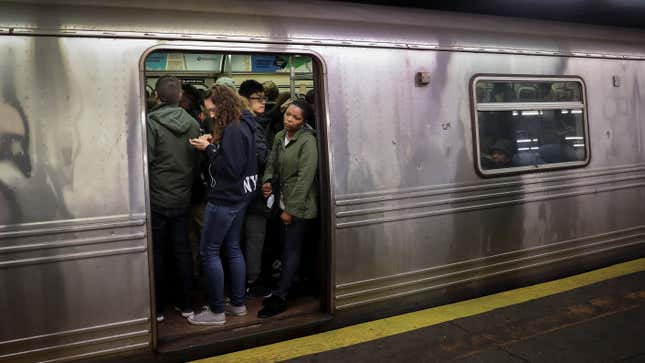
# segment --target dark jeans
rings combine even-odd
[[[206,202],[202,202],[191,206],[189,228],[189,236],[191,247],[193,262],[193,276],[197,279],[201,276],[200,257],[200,246],[202,231],[204,223],[204,217]]]
[[[309,224],[309,220],[298,219],[294,219],[290,225],[281,224],[282,258],[282,270],[277,289],[271,293],[285,299],[295,276],[298,271],[300,263],[302,247],[306,231]]]
[[[174,301],[181,309],[191,307],[190,298],[190,291],[192,287],[192,275],[193,265],[191,249],[187,231],[188,221],[188,208],[156,208],[152,209],[151,218],[155,276],[156,309],[158,313],[162,313],[167,303],[169,281],[171,276],[166,276],[168,271],[176,271],[178,276],[179,291],[173,291]],[[174,269],[168,269],[168,265],[173,265]],[[170,256],[172,261],[166,260]]]
[[[253,282],[260,276],[262,263],[262,254],[265,238],[267,221],[263,205],[263,199],[255,198],[246,210],[246,216],[244,224],[245,240],[244,253],[246,265],[246,278],[248,282]]]
[[[273,280],[274,271],[273,266],[274,261],[281,259],[282,244],[280,239],[282,227],[283,225],[279,219],[280,218],[267,218],[266,223],[266,229],[265,240],[262,251],[261,273],[260,275],[261,279],[265,281],[265,283],[271,283]]]
[[[220,205],[209,202],[206,207],[200,250],[204,271],[206,275],[208,284],[208,305],[213,313],[224,313],[224,273],[220,253],[223,248],[229,266],[231,277],[231,305],[240,306],[244,304],[245,290],[245,263],[240,246],[241,229],[244,218],[247,202],[242,202],[234,206],[228,206]]]

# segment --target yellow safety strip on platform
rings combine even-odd
[[[627,262],[561,279],[464,301],[359,324],[335,330],[294,339],[282,342],[195,361],[195,363],[234,362],[268,362],[281,361],[341,348],[407,332],[458,319],[564,292],[614,278],[638,272],[645,271],[645,258]]]

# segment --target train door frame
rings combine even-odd
[[[318,176],[319,180],[320,202],[319,211],[320,235],[319,240],[322,244],[323,255],[321,259],[323,280],[320,287],[320,311],[332,315],[334,311],[335,270],[333,258],[335,239],[334,227],[335,223],[335,205],[334,205],[332,149],[330,139],[330,127],[327,79],[327,67],[323,55],[305,45],[287,45],[255,43],[251,44],[218,42],[204,42],[187,44],[181,41],[170,41],[163,44],[159,44],[146,49],[141,55],[139,61],[140,117],[142,136],[142,153],[144,169],[144,186],[146,213],[146,228],[147,236],[150,306],[151,335],[152,339],[151,346],[153,350],[158,350],[158,333],[156,317],[154,278],[154,264],[152,251],[150,198],[146,130],[146,78],[145,61],[151,53],[161,50],[177,51],[216,52],[231,54],[269,54],[302,55],[310,56],[315,64],[313,71],[313,84],[315,92],[316,118],[316,130],[318,135],[319,165]]]

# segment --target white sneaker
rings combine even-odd
[[[203,311],[187,319],[190,324],[197,325],[224,325],[226,322],[225,313],[215,313],[211,312],[207,306]]]
[[[244,316],[248,314],[247,310],[246,305],[236,306],[229,304],[228,303],[225,307],[225,313],[229,315],[238,316]]]
[[[164,321],[165,320],[165,316],[162,314],[158,314],[156,317],[156,321],[159,322],[159,323]]]

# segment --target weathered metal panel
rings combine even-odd
[[[645,68],[645,62],[535,56],[514,56],[452,52],[342,49],[330,51],[326,56],[329,67],[329,88],[343,90],[329,95],[334,160],[337,228],[335,251],[337,307],[344,308],[486,276],[482,272],[467,265],[484,266],[495,274],[507,270],[509,260],[514,262],[514,269],[573,258],[593,252],[645,243],[642,233],[623,239],[614,240],[612,232],[643,227],[645,187],[645,156],[642,152],[644,98],[640,91],[645,81],[641,75]],[[484,179],[477,175],[474,161],[469,80],[478,73],[530,75],[580,76],[586,82],[592,162],[585,168]],[[440,271],[457,263],[464,268],[462,279],[424,274],[427,269]],[[430,72],[433,81],[427,87],[418,87],[414,81],[415,72]],[[399,279],[399,285],[374,291],[375,281],[390,278]],[[612,75],[618,75],[627,82],[620,87],[612,86]],[[496,267],[485,262],[491,257],[505,262]],[[588,244],[570,243],[578,238],[594,240]],[[559,249],[556,254],[543,254],[543,248]],[[524,251],[522,263],[516,261],[518,251]],[[372,288],[354,290],[365,283]]]
[[[269,4],[257,1],[238,3],[227,1],[211,1],[207,3],[195,0],[183,1],[104,1],[56,0],[46,1],[0,2],[0,29],[17,33],[53,33],[63,35],[78,35],[120,37],[144,37],[170,39],[198,39],[263,42],[349,45],[404,48],[412,47],[491,52],[501,51],[588,56],[630,56],[643,58],[643,31],[606,27],[466,14],[352,4],[302,1],[296,6],[288,1],[279,1]]]
[[[151,311],[146,226],[146,209],[139,73],[139,59],[151,41],[74,38],[0,36],[0,76],[2,80],[0,98],[2,152],[0,156],[0,198],[7,203],[0,203],[0,310],[3,316],[0,331],[0,360],[14,361],[55,359],[105,350],[147,346],[151,343]]]
[[[567,263],[580,256],[643,244],[645,157],[643,150],[645,106],[645,62],[642,32],[531,21],[386,9],[342,4],[330,10],[311,2],[299,7],[274,5],[253,8],[264,16],[251,15],[241,5],[163,2],[118,1],[112,9],[103,2],[58,1],[58,6],[0,2],[0,34],[0,49],[1,103],[3,146],[0,163],[0,268],[3,272],[0,311],[12,317],[0,336],[0,358],[13,361],[20,350],[31,351],[19,358],[29,359],[53,351],[68,355],[136,348],[150,343],[150,299],[145,219],[146,209],[139,61],[144,51],[155,44],[186,48],[267,52],[313,50],[326,64],[323,82],[331,180],[334,203],[333,271],[337,308],[346,308],[545,264]],[[475,172],[471,123],[470,79],[477,73],[579,76],[586,83],[591,159],[586,168],[483,179]],[[31,304],[23,315],[16,299],[27,296],[35,302],[51,302],[34,313]],[[432,81],[425,88],[415,85],[414,74],[429,71]],[[30,33],[62,35],[58,37],[32,37]],[[129,303],[114,302],[125,295]],[[614,88],[615,75],[622,81]]]

